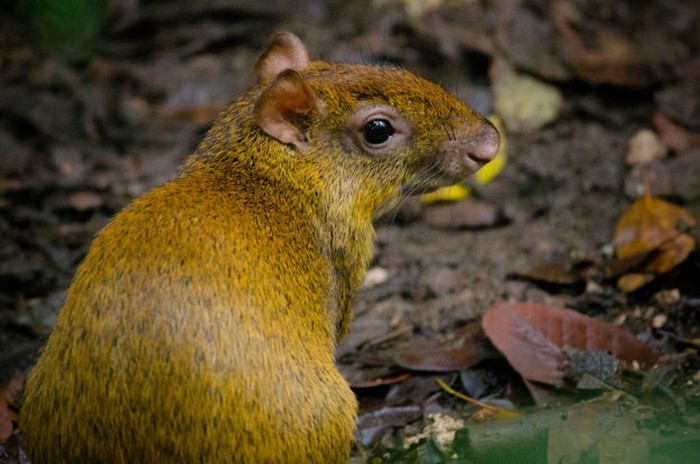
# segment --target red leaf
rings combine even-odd
[[[486,334],[495,346],[503,353],[510,363],[524,378],[558,386],[563,386],[568,364],[568,355],[562,350],[566,348],[608,352],[621,361],[628,363],[636,361],[644,368],[650,367],[659,356],[650,348],[627,331],[621,328],[567,309],[532,303],[512,303],[500,302],[487,311],[482,322]]]

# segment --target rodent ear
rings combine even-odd
[[[325,114],[325,106],[301,75],[295,70],[288,69],[281,72],[270,86],[264,90],[255,103],[254,114],[257,123],[266,133],[283,143],[293,144],[299,151],[304,152],[308,149],[307,131],[311,122],[311,113]]]
[[[267,48],[258,59],[255,65],[255,76],[258,82],[275,77],[285,70],[290,69],[301,71],[309,66],[309,55],[304,45],[296,35],[288,32],[280,32],[273,37]]]

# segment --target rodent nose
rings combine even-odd
[[[493,125],[489,122],[485,121],[476,134],[472,136],[467,149],[467,156],[480,165],[487,163],[495,157],[498,151],[500,143],[500,135]]]

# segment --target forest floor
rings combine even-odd
[[[385,461],[403,462],[412,458],[390,450],[398,443],[449,416],[462,420],[480,410],[446,393],[435,380],[441,379],[453,388],[510,408],[575,404],[603,393],[623,392],[637,402],[685,419],[665,426],[692,429],[700,417],[698,379],[697,341],[700,337],[700,258],[697,252],[641,289],[625,292],[602,269],[613,259],[616,224],[640,193],[643,177],[638,166],[626,162],[631,140],[641,129],[662,132],[654,121],[660,110],[659,83],[634,86],[587,82],[585,77],[559,80],[543,79],[562,95],[555,117],[536,128],[504,131],[506,163],[487,184],[468,179],[472,194],[460,201],[428,205],[413,197],[378,219],[375,257],[366,284],[355,300],[353,329],[338,349],[339,365],[361,401],[356,459],[362,462],[382,447]],[[183,7],[175,12],[156,1],[153,8],[123,10],[95,54],[77,66],[39,52],[21,37],[22,27],[12,18],[2,17],[0,99],[0,386],[10,415],[21,409],[21,382],[51,330],[71,278],[95,234],[109,218],[141,194],[171,178],[224,105],[250,84],[254,61],[273,31],[284,28],[299,33],[313,55],[329,60],[394,62],[447,88],[484,114],[494,114],[494,53],[468,48],[447,32],[430,36],[423,15],[423,30],[399,4],[362,10],[359,1],[336,17],[323,2],[311,2],[290,17],[238,7],[202,9]],[[570,308],[628,330],[673,360],[656,386],[671,399],[642,401],[638,385],[625,389],[602,384],[584,391],[574,384],[558,390],[526,382],[484,342],[478,321],[488,309],[502,301],[535,303]],[[652,195],[661,194],[700,219],[699,177],[671,182],[677,190],[652,181]],[[654,460],[680,442],[650,438],[638,420],[616,438],[621,442],[643,441],[641,456]],[[539,433],[551,436],[549,450],[533,445],[533,456],[555,456],[550,428],[526,422]],[[16,446],[0,450],[0,462],[18,462]],[[488,355],[476,356],[466,351],[475,338]],[[611,430],[601,426],[589,443],[602,443]],[[697,448],[672,462],[693,462],[700,452]],[[697,161],[684,171],[698,174]],[[667,163],[682,157],[671,150]],[[697,226],[687,232],[698,241]],[[696,147],[686,155],[699,159]],[[601,444],[595,453],[610,451]]]

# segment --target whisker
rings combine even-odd
[[[392,207],[393,213],[390,223],[394,224],[397,216],[400,209],[408,200],[412,196],[425,184],[430,182],[430,181],[438,176],[440,172],[438,162],[434,161],[424,169],[416,174],[416,181],[409,190],[401,194],[401,197],[397,203]]]
[[[448,140],[452,141],[455,140],[455,136],[454,129],[450,123],[452,112],[451,110],[449,116],[442,120],[441,123],[445,132],[447,136]]]
[[[445,132],[447,137],[449,140],[453,140],[449,129],[450,129],[448,124],[446,124],[443,122],[442,126]]]

